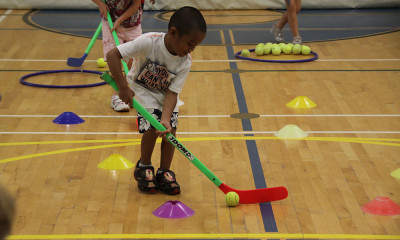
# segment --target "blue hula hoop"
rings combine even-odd
[[[235,57],[246,60],[262,62],[282,63],[293,63],[308,62],[316,60],[319,57],[317,53],[313,51],[309,52],[311,53],[315,56],[314,57],[306,59],[290,60],[277,60],[261,59],[244,57],[240,55],[241,53],[241,51],[240,51],[235,54]],[[254,49],[249,49],[250,52],[254,52],[256,50]]]
[[[26,79],[35,76],[41,75],[54,73],[69,72],[78,72],[91,73],[101,75],[104,73],[102,72],[88,70],[70,69],[68,70],[55,70],[43,71],[26,75],[20,78],[20,83],[24,85],[35,87],[50,88],[81,88],[94,87],[104,85],[107,83],[103,81],[101,82],[92,84],[74,85],[50,85],[31,83],[30,83],[24,80]]]

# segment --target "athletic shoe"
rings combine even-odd
[[[134,178],[137,180],[138,184],[138,188],[143,192],[148,192],[152,193],[156,191],[157,189],[157,183],[154,174],[154,167],[150,165],[150,166],[139,167],[140,160],[136,164],[134,172]]]
[[[293,36],[292,43],[293,45],[298,44],[302,45],[300,44],[302,44],[302,40],[301,36],[295,36],[294,38]]]
[[[113,94],[111,98],[111,106],[115,111],[120,112],[128,112],[130,111],[130,107],[124,102],[121,100],[117,94]]]
[[[165,193],[171,195],[179,194],[181,192],[180,190],[180,186],[176,180],[174,172],[173,172],[170,170],[164,170],[160,171],[160,168],[157,172],[156,177],[157,183],[159,188]]]
[[[270,30],[274,38],[277,42],[284,42],[284,39],[282,29],[277,28],[275,24]]]

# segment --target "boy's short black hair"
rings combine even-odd
[[[175,27],[180,35],[190,34],[189,33],[194,30],[198,30],[204,33],[206,33],[207,29],[206,23],[201,13],[198,9],[189,6],[185,6],[185,7],[180,8],[177,10],[175,12],[171,17],[168,25],[168,29],[172,28],[170,27]]]

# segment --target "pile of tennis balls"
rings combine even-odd
[[[267,43],[260,43],[256,46],[255,51],[254,51],[257,56],[269,55],[270,54],[277,56],[281,55],[282,53],[287,55],[291,54],[298,55],[300,54],[307,55],[311,53],[311,50],[309,46],[297,44],[293,45],[292,43],[284,44],[286,43],[278,43],[280,44],[274,43],[269,42]],[[241,56],[246,57],[250,56],[250,51],[247,49],[245,49],[241,51]]]

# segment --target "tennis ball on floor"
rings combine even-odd
[[[233,192],[228,192],[226,195],[225,199],[228,206],[233,207],[237,206],[239,203],[239,195],[235,192],[231,191]]]
[[[310,50],[311,52],[310,47],[303,45],[301,49],[302,54],[305,55],[306,55],[310,54]]]
[[[272,48],[273,44],[270,42],[269,42],[264,45],[266,46],[270,46],[272,50]]]
[[[293,54],[300,54],[301,50],[301,45],[300,44],[296,44],[294,45],[292,50]]]
[[[264,50],[263,47],[257,47],[255,50],[255,54],[258,56],[262,56],[264,54]]]
[[[264,47],[265,44],[264,43],[260,43],[258,44],[257,44],[256,48],[259,47]]]
[[[266,55],[271,53],[272,48],[272,44],[270,45],[265,45],[263,49],[264,50],[264,54]]]
[[[97,63],[98,67],[102,68],[106,67],[107,64],[104,60],[104,58],[99,58],[97,61]]]
[[[278,45],[277,47],[273,47],[272,50],[272,54],[276,56],[280,55],[281,53],[281,49]]]
[[[283,50],[284,54],[291,54],[292,51],[292,47],[290,45],[286,45],[286,46]]]
[[[294,45],[291,43],[286,44],[288,47],[288,45],[292,47],[292,49]]]
[[[286,44],[284,43],[279,43],[279,46],[281,49],[282,52],[283,50],[286,46]]]
[[[241,56],[245,57],[249,57],[250,55],[250,51],[247,49],[245,49],[241,51]]]
[[[279,47],[279,45],[275,43],[273,44],[272,45],[272,49],[275,47]]]

